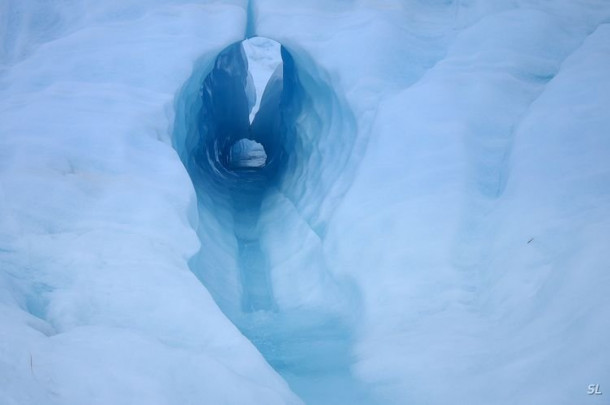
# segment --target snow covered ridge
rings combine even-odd
[[[606,395],[587,395],[589,384],[610,388],[609,318],[610,152],[610,5],[605,1],[382,1],[324,2],[316,0],[199,1],[47,2],[7,0],[0,2],[0,404],[398,404],[548,404],[601,403]],[[281,43],[283,66],[272,79],[251,124],[247,69],[238,44],[255,35]],[[245,176],[222,165],[224,129],[253,131],[266,152],[269,172],[250,168]],[[243,109],[237,114],[219,112],[225,106]],[[226,79],[209,79],[215,70]]]

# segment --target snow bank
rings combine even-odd
[[[527,403],[570,404],[583,400],[589,383],[608,387],[607,316],[608,173],[608,74],[610,9],[605,1],[374,1],[337,2],[264,0],[248,2],[123,2],[116,6],[85,1],[54,6],[12,1],[0,4],[0,134],[0,374],[2,403],[132,403],[300,404],[291,390],[313,405],[434,403],[503,404]],[[255,103],[242,51],[234,45],[248,36],[263,36],[281,43],[283,66],[273,76],[251,126],[248,115]],[[225,148],[216,148],[220,123],[236,124],[238,138],[221,139],[231,145],[248,131],[266,150],[272,169],[238,178],[217,164]],[[228,110],[206,115],[205,93],[229,109],[240,105],[239,123]],[[228,58],[218,71],[229,76],[202,86],[220,55]],[[222,91],[222,84],[235,85],[236,92]]]

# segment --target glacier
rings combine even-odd
[[[0,404],[174,404],[307,405],[585,403],[603,404],[610,384],[609,318],[610,166],[610,5],[607,1],[477,0],[290,1],[270,0],[127,0],[123,2],[0,0]],[[588,395],[591,383],[606,395]]]

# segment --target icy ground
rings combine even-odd
[[[0,405],[237,404],[241,405],[578,404],[604,404],[610,388],[610,297],[610,4],[605,0],[401,0],[336,2],[315,0],[196,1],[188,0],[64,1],[0,0]],[[265,148],[265,168],[228,169],[230,145],[249,137]],[[589,384],[598,384],[603,395],[587,395]],[[278,71],[278,47],[264,37],[281,43],[282,70]]]

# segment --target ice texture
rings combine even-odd
[[[92,2],[54,3],[39,10],[37,2],[0,2],[0,15],[11,31],[2,35],[0,129],[0,404],[174,404],[178,403],[301,404],[263,358],[221,312],[204,287],[191,272],[186,261],[199,249],[195,228],[197,213],[192,182],[171,145],[174,97],[201,55],[215,53],[241,38],[245,17],[241,6],[220,4],[155,2],[144,6],[140,2],[103,3]],[[30,22],[42,16],[54,19],[52,24]]]
[[[266,162],[267,156],[263,145],[255,141],[244,138],[234,143],[231,147],[230,166],[237,168],[259,168],[264,166]]]
[[[610,251],[610,4],[604,0],[465,0],[253,1],[129,0],[120,2],[0,0],[0,405],[139,404],[342,405],[471,404],[602,404],[610,386],[610,298]],[[231,147],[244,138],[263,146],[267,157],[264,169],[231,170]],[[587,395],[588,384],[598,384],[604,395]]]
[[[269,80],[281,62],[280,49],[281,45],[275,41],[267,38],[259,37],[253,37],[241,42],[248,61],[248,70],[252,77],[252,85],[256,95],[256,99],[249,117],[251,123],[259,109],[261,100],[265,89]]]

